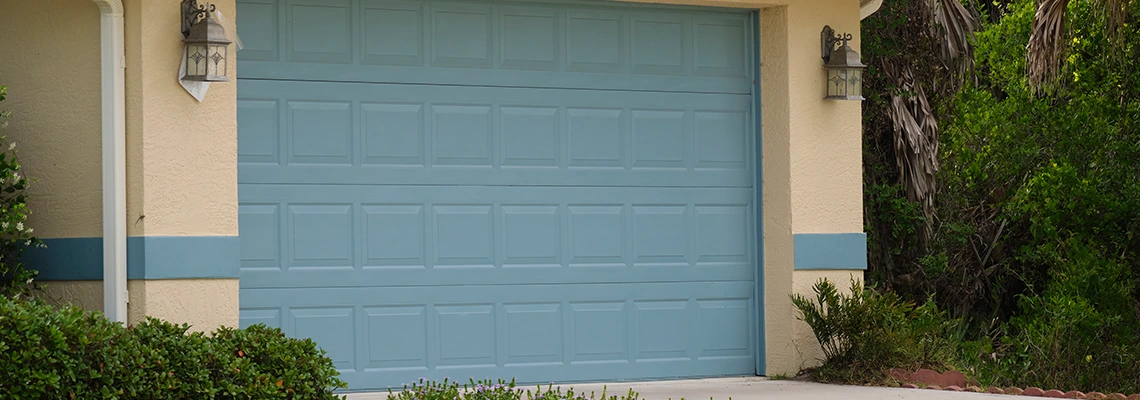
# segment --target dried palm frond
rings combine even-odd
[[[947,68],[959,68],[958,72],[969,70],[973,63],[972,48],[969,40],[979,26],[976,16],[972,13],[958,0],[926,0],[926,10],[930,28],[940,46],[940,52],[939,57]]]
[[[1055,88],[1065,59],[1069,33],[1066,26],[1066,16],[1069,0],[1039,0],[1033,23],[1031,36],[1027,48],[1027,71],[1030,87],[1038,93],[1050,91]],[[1104,19],[1109,36],[1115,46],[1121,45],[1124,40],[1122,28],[1128,15],[1131,0],[1096,0],[1097,8]]]
[[[926,222],[922,235],[924,243],[928,242],[932,235],[935,210],[934,205],[936,186],[936,173],[940,169],[938,147],[938,126],[936,118],[922,85],[915,81],[913,74],[908,67],[901,74],[896,92],[892,94],[888,112],[894,126],[895,155],[902,183],[906,187],[908,199],[921,205]]]

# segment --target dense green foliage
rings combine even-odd
[[[259,325],[240,330],[221,328],[210,335],[188,332],[189,327],[152,319],[130,328],[109,321],[99,314],[86,312],[74,307],[57,308],[43,304],[0,297],[0,376],[4,377],[0,390],[0,398],[37,399],[334,399],[333,388],[344,388],[332,363],[312,341],[287,338],[278,330]]]
[[[826,363],[810,372],[816,380],[827,382],[867,383],[882,381],[882,371],[888,368],[930,368],[945,369],[953,366],[956,354],[953,350],[962,337],[961,322],[950,317],[931,300],[920,305],[902,299],[892,292],[864,288],[860,282],[852,281],[850,292],[841,294],[831,281],[821,280],[813,286],[814,298],[794,294],[792,299],[801,319],[811,327],[824,352]]]
[[[442,381],[431,381],[421,378],[419,381],[406,385],[399,391],[389,390],[389,398],[393,400],[550,400],[641,400],[639,394],[631,390],[621,396],[607,394],[604,390],[600,393],[587,393],[575,392],[572,388],[564,391],[559,387],[555,387],[551,384],[545,387],[537,386],[533,391],[517,386],[514,380],[508,382],[503,380],[494,381],[488,380],[476,381],[472,379],[466,384],[446,379]]]
[[[932,238],[925,243],[914,234],[927,222],[902,192],[889,143],[892,133],[883,116],[888,105],[873,97],[865,106],[866,217],[871,249],[869,280],[914,301],[932,300],[967,322],[969,342],[960,345],[958,365],[986,384],[1050,387],[1081,390],[1140,392],[1140,14],[1136,0],[1121,28],[1122,41],[1111,41],[1103,17],[1091,0],[1071,0],[1067,15],[1072,38],[1056,90],[1040,95],[1028,87],[1025,50],[1037,5],[1034,0],[1013,0],[984,3],[977,10],[986,22],[975,38],[975,68],[961,86],[932,99],[941,126],[939,187]],[[923,51],[929,38],[906,34],[925,30],[910,1],[888,0],[880,13],[864,21],[863,54],[873,62],[902,61],[925,65],[937,62]],[[888,93],[895,88],[869,72],[867,93]],[[933,73],[921,78],[933,82],[949,76]]]
[[[27,225],[27,218],[30,212],[27,206],[25,191],[29,184],[27,178],[21,174],[21,165],[16,156],[16,143],[7,141],[5,136],[0,136],[0,297],[18,297],[28,295],[34,288],[34,278],[38,275],[37,271],[26,268],[22,260],[23,250],[33,246],[44,246],[33,234],[35,230]],[[0,108],[0,129],[5,128],[11,116],[10,112]],[[0,104],[6,99],[6,87],[0,85]]]

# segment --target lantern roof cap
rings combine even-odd
[[[219,45],[227,45],[232,43],[225,35],[224,27],[213,19],[210,12],[203,11],[204,16],[197,22],[191,26],[183,42],[186,43],[207,43]]]
[[[851,47],[844,42],[841,46],[831,52],[830,56],[824,68],[832,69],[837,68],[858,69],[862,69],[868,66],[861,63],[860,57],[858,53],[854,51]]]

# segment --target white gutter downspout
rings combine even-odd
[[[103,279],[104,315],[108,320],[126,323],[127,318],[126,223],[125,90],[125,59],[124,10],[122,0],[92,0],[99,6],[101,15],[101,45],[102,165],[103,223]]]
[[[879,10],[882,4],[883,0],[860,0],[860,20],[865,19]]]

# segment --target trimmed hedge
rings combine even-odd
[[[210,334],[188,333],[189,325],[177,325],[152,318],[131,328],[108,321],[98,313],[86,312],[76,307],[54,307],[41,303],[0,298],[0,398],[45,399],[339,399],[332,390],[346,388],[328,357],[310,339],[300,340],[286,337],[279,329],[258,325],[243,329],[221,328]]]

